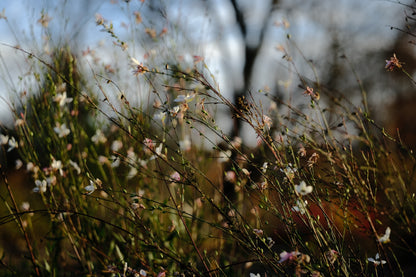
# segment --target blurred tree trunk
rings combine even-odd
[[[279,0],[274,0],[269,4],[267,16],[263,18],[261,27],[259,33],[259,37],[257,43],[251,43],[248,39],[249,35],[246,17],[242,9],[237,0],[230,0],[235,14],[237,24],[242,36],[244,43],[245,58],[243,68],[243,84],[239,87],[237,87],[233,94],[233,101],[239,111],[243,108],[245,97],[250,89],[250,84],[253,77],[255,63],[265,42],[265,34],[270,24],[269,20],[273,13],[277,8]],[[232,111],[233,124],[232,137],[236,137],[240,135],[242,123],[237,116],[236,112]],[[249,11],[245,12],[249,14]]]

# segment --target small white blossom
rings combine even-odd
[[[296,201],[297,205],[293,207],[292,208],[293,211],[300,212],[302,215],[306,213],[306,207],[308,203],[305,199],[305,201],[299,200]]]
[[[259,273],[255,274],[254,273],[250,273],[250,277],[261,277],[261,275]]]
[[[113,152],[117,152],[123,147],[123,143],[119,140],[114,140],[111,145],[111,149]]]
[[[24,124],[24,120],[22,119],[17,119],[14,124],[16,128],[17,127],[22,126]]]
[[[378,252],[375,257],[376,258],[368,258],[368,261],[372,262],[376,266],[381,264],[385,264],[387,262],[384,260],[380,260],[380,257]]]
[[[55,171],[59,171],[60,175],[63,176],[63,166],[61,161],[59,160],[57,160],[53,159],[51,166],[51,168]]]
[[[191,148],[191,142],[188,136],[186,136],[183,140],[179,141],[179,146],[181,151],[185,151],[185,152],[190,150]]]
[[[176,106],[174,107],[170,110],[169,111],[171,116],[175,117],[178,113],[180,110],[180,106]]]
[[[195,94],[189,94],[185,95],[178,95],[176,99],[175,98],[174,102],[188,102],[192,101],[192,100],[195,96]]]
[[[10,137],[9,142],[8,140],[8,145],[9,147],[7,151],[8,152],[12,151],[13,149],[18,148],[18,143],[15,139],[14,137]]]
[[[156,120],[160,120],[162,123],[163,124],[166,118],[167,114],[167,113],[162,111],[154,115],[154,117]]]
[[[66,91],[62,93],[59,93],[55,96],[53,100],[56,102],[58,102],[61,107],[65,105],[67,103],[71,103],[73,100],[73,98],[68,98],[67,95]]]
[[[135,167],[131,167],[130,170],[127,175],[127,179],[129,180],[135,177],[138,173],[138,171]]]
[[[104,143],[108,140],[107,139],[101,130],[97,129],[95,134],[91,137],[91,140],[96,144],[100,143]]]
[[[15,163],[15,169],[18,170],[23,166],[23,162],[19,159],[17,159]]]
[[[265,115],[263,115],[263,119],[264,127],[266,130],[270,130],[271,127],[273,123],[271,118]]]
[[[261,168],[262,172],[265,173],[266,173],[268,167],[268,163],[266,162],[264,162]]]
[[[219,162],[227,162],[231,156],[232,154],[231,150],[226,150],[228,151],[221,151],[219,154]]]
[[[305,181],[300,181],[302,182],[298,185],[295,185],[295,188],[296,192],[302,195],[306,195],[312,192],[313,188],[312,186],[307,186]]]
[[[81,173],[81,169],[77,163],[71,160],[69,160],[70,165],[76,170],[78,175]]]
[[[287,179],[292,180],[294,178],[297,171],[297,169],[293,167],[291,163],[289,163],[286,168],[282,169],[279,170],[285,174]]]
[[[118,156],[112,155],[110,158],[111,162],[112,161],[111,163],[111,167],[114,168],[119,167],[120,163],[120,158]]]
[[[391,228],[389,227],[387,227],[384,235],[377,240],[382,243],[386,243],[390,242],[390,240]]]
[[[91,180],[89,180],[90,185],[88,185],[85,187],[84,188],[88,195],[92,194],[95,191],[96,187],[95,182]]]
[[[1,134],[0,135],[0,143],[1,145],[5,145],[8,144],[9,138],[9,136]]]
[[[70,129],[68,129],[65,123],[61,125],[60,123],[56,123],[56,127],[54,127],[55,134],[56,133],[57,133],[59,137],[60,138],[64,137],[70,134]]]
[[[153,155],[148,159],[150,160],[157,159],[155,158],[162,157],[163,159],[164,155],[163,153],[162,155],[163,146],[162,142],[158,147],[156,147],[154,151],[155,151],[155,155]]]
[[[43,181],[37,180],[35,180],[35,185],[37,186],[33,189],[33,193],[34,192],[38,193],[39,192],[43,193],[46,192],[47,188],[48,185],[46,180],[41,180]]]
[[[23,211],[27,211],[30,210],[30,203],[28,202],[22,202],[21,204],[21,208]]]

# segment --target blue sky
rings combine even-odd
[[[319,60],[326,53],[323,49],[327,48],[328,21],[347,36],[350,36],[349,42],[356,48],[346,47],[345,51],[350,51],[350,56],[359,55],[378,47],[388,47],[389,43],[396,34],[390,30],[389,26],[400,26],[404,18],[404,7],[392,2],[379,0],[313,0],[309,1],[295,0],[281,0],[281,11],[276,16],[276,21],[284,19],[290,23],[289,29],[273,28],[269,47],[265,51],[267,60],[280,58],[280,54],[276,53],[275,47],[279,44],[284,44],[287,32],[291,34],[306,56]],[[132,0],[128,10],[122,1],[115,5],[107,1],[90,1],[91,6],[87,14],[82,13],[86,0],[57,1],[0,0],[0,11],[4,11],[9,21],[0,20],[0,42],[13,45],[19,44],[25,49],[34,49],[34,37],[40,49],[43,34],[41,26],[37,22],[43,9],[52,17],[50,25],[51,32],[60,33],[61,37],[71,37],[76,30],[83,30],[82,36],[77,45],[81,50],[89,46],[94,47],[102,41],[109,41],[109,36],[99,30],[95,23],[95,14],[100,14],[111,21],[121,36],[129,34],[122,26],[123,22],[128,22],[128,16],[132,17],[133,12],[139,9],[144,15],[146,6],[137,0]],[[192,44],[193,54],[206,55],[206,61],[213,69],[220,87],[225,93],[232,90],[233,83],[238,83],[239,72],[226,76],[222,71],[240,67],[243,53],[238,35],[233,35],[235,29],[234,18],[227,0],[212,0],[210,9],[195,5],[196,1],[188,0],[176,0],[163,2],[169,9],[169,13],[165,19],[170,24],[181,26],[186,32],[190,41],[197,41],[200,45]],[[0,95],[8,99],[10,90],[23,90],[25,85],[18,81],[20,75],[25,74],[24,57],[7,47],[1,46]],[[267,5],[268,0],[258,1],[255,7],[250,8],[249,18],[255,23],[263,16],[262,7]],[[177,37],[173,34],[172,39],[176,41],[176,51],[191,51],[181,46],[187,42],[178,32]],[[110,48],[101,47],[101,57],[110,61],[113,57]],[[0,100],[0,119],[8,113],[8,107]],[[132,47],[130,54],[139,56],[145,52]],[[273,86],[264,80],[273,80],[271,75],[263,80],[259,80],[259,84]],[[215,10],[217,17],[206,17],[208,10]],[[252,1],[243,0],[243,5],[252,5]],[[230,64],[227,69],[221,66],[225,61]],[[153,22],[160,27],[165,22]],[[143,24],[152,24],[152,19]],[[62,18],[68,18],[67,24]],[[49,5],[48,11],[44,8]],[[219,25],[221,29],[216,29]]]

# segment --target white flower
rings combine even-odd
[[[75,162],[71,160],[69,160],[70,165],[76,170],[78,175],[81,173],[81,170],[78,164]]]
[[[162,142],[158,147],[155,148],[155,155],[153,155],[148,159],[150,160],[157,159],[155,158],[162,157],[163,159],[164,155],[163,153],[162,155],[163,146]]]
[[[386,243],[390,242],[390,240],[391,228],[389,227],[387,227],[384,235],[377,240],[382,243]]]
[[[377,253],[374,260],[374,258],[368,258],[368,261],[372,262],[376,266],[381,264],[385,264],[387,262],[384,260],[380,260],[379,253]]]
[[[231,150],[226,150],[228,151],[221,151],[219,154],[219,162],[227,162],[231,156],[232,154]]]
[[[24,124],[24,120],[22,119],[17,119],[14,124],[16,127],[21,126]]]
[[[7,151],[8,152],[12,151],[14,148],[18,148],[18,143],[15,139],[14,137],[10,137],[9,141],[8,142],[9,147]]]
[[[281,169],[279,170],[285,174],[287,179],[292,180],[295,176],[296,171],[297,173],[297,169],[293,167],[291,163],[289,163],[285,169]]]
[[[264,162],[261,168],[263,173],[266,173],[268,167],[268,163],[266,162]]]
[[[184,139],[184,140],[179,141],[180,150],[183,151],[189,151],[191,148],[191,142],[188,136],[187,135]]]
[[[67,96],[66,91],[62,93],[59,93],[55,96],[53,100],[56,102],[58,102],[61,107],[65,105],[67,103],[71,103],[73,100],[73,98],[67,98]]]
[[[123,143],[119,140],[114,140],[111,145],[111,149],[113,152],[117,152],[123,147]]]
[[[39,192],[43,193],[46,192],[47,188],[47,181],[45,180],[39,181],[41,180],[35,180],[35,184],[36,186],[33,190],[33,192]]]
[[[17,159],[15,163],[15,169],[18,170],[23,166],[23,162],[19,159]]]
[[[313,188],[312,186],[307,186],[305,181],[300,181],[302,182],[298,185],[295,185],[295,188],[296,192],[302,195],[306,195],[312,192]]]
[[[96,144],[100,143],[104,143],[108,140],[107,139],[101,130],[97,129],[95,134],[91,137],[91,140]]]
[[[163,124],[166,118],[167,113],[162,111],[160,112],[156,114],[155,114],[154,118],[157,120],[160,120],[162,123]]]
[[[261,275],[259,273],[255,274],[254,273],[250,273],[250,277],[261,277]]]
[[[129,180],[135,177],[138,173],[138,171],[135,167],[131,167],[130,170],[127,175],[127,179]]]
[[[89,180],[90,185],[88,185],[85,187],[84,188],[86,191],[88,195],[92,194],[95,190],[96,189],[95,182],[91,180]]]
[[[178,113],[180,111],[180,107],[178,106],[173,107],[171,110],[169,110],[171,116],[175,117]]]
[[[30,203],[28,202],[22,202],[21,205],[21,209],[25,211],[31,210],[30,209]]]
[[[55,134],[56,133],[57,133],[59,137],[60,138],[64,137],[70,134],[70,129],[67,128],[65,123],[61,125],[60,123],[56,123],[56,127],[54,127]]]
[[[120,160],[118,156],[112,155],[110,158],[111,162],[112,160],[111,165],[111,167],[114,168],[119,167],[120,163]]]
[[[293,211],[300,212],[302,215],[306,213],[306,207],[308,203],[305,199],[305,201],[299,200],[296,201],[297,205],[293,207],[292,208]]]
[[[271,118],[265,115],[263,115],[263,119],[264,127],[266,130],[270,130],[271,127],[273,123]]]
[[[0,143],[1,145],[5,145],[8,144],[9,136],[1,134],[0,135]]]
[[[63,176],[63,166],[61,161],[59,159],[58,161],[54,159],[53,160],[51,166],[51,168],[55,171],[59,171],[60,175]]]
[[[171,178],[172,182],[179,182],[181,178],[180,174],[176,171],[174,172],[170,175],[170,180]]]
[[[195,94],[189,94],[185,95],[178,95],[176,99],[175,98],[174,102],[188,102],[192,101],[192,100],[195,96]]]

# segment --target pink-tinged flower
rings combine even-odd
[[[201,56],[195,55],[193,56],[194,64],[196,64],[204,60],[205,59]]]
[[[318,92],[314,92],[313,88],[312,88],[308,86],[307,86],[306,90],[302,93],[309,96],[313,99],[318,100],[320,99],[320,96]]]
[[[170,180],[171,178],[172,182],[179,182],[181,178],[180,174],[176,171],[170,175]]]
[[[228,171],[226,172],[225,173],[225,181],[233,183],[236,182],[237,178],[235,177],[237,177],[234,171]]]
[[[272,126],[273,122],[271,118],[265,115],[263,115],[263,125],[266,130],[270,130],[271,126]]]
[[[162,271],[158,273],[157,277],[165,277],[166,275],[166,271]]]
[[[256,235],[261,236],[262,236],[264,232],[262,231],[264,230],[258,229],[253,229],[253,231]]]
[[[144,74],[144,73],[149,71],[149,69],[141,63],[134,58],[131,58],[132,61],[134,66],[135,66],[135,69],[133,71],[134,75]]]
[[[231,145],[235,148],[239,148],[242,144],[242,139],[239,137],[234,137],[233,141],[231,141]]]
[[[149,155],[153,153],[154,149],[155,149],[156,143],[154,143],[152,139],[148,138],[145,138],[143,142],[144,146],[143,149],[145,153],[145,154]]]
[[[386,68],[388,71],[392,71],[396,68],[402,68],[402,65],[403,63],[399,61],[395,54],[392,55],[394,56],[389,59],[391,60],[386,60],[385,70]]]
[[[295,185],[295,191],[301,195],[303,195],[303,196],[308,194],[312,192],[313,188],[312,186],[307,186],[305,181],[301,181],[299,185]]]
[[[385,231],[385,234],[377,240],[382,243],[386,243],[390,242],[391,227],[390,229],[390,227],[387,227]]]
[[[280,253],[280,258],[279,263],[282,263],[286,261],[296,260],[301,253],[297,251],[293,251],[289,253],[290,252],[282,251],[284,252]]]
[[[375,257],[375,258],[370,257],[369,259],[368,257],[368,261],[374,263],[375,266],[377,266],[381,264],[385,264],[387,262],[384,260],[380,260],[380,257],[378,252]]]
[[[313,153],[310,157],[307,162],[307,166],[310,167],[311,167],[317,162],[319,158],[319,154],[315,153]]]
[[[96,24],[99,25],[103,25],[105,22],[105,20],[102,15],[97,13],[96,15],[95,13]]]
[[[335,250],[332,249],[330,250],[326,252],[325,251],[325,255],[329,262],[332,264],[335,262],[339,255],[339,254],[340,253]]]

